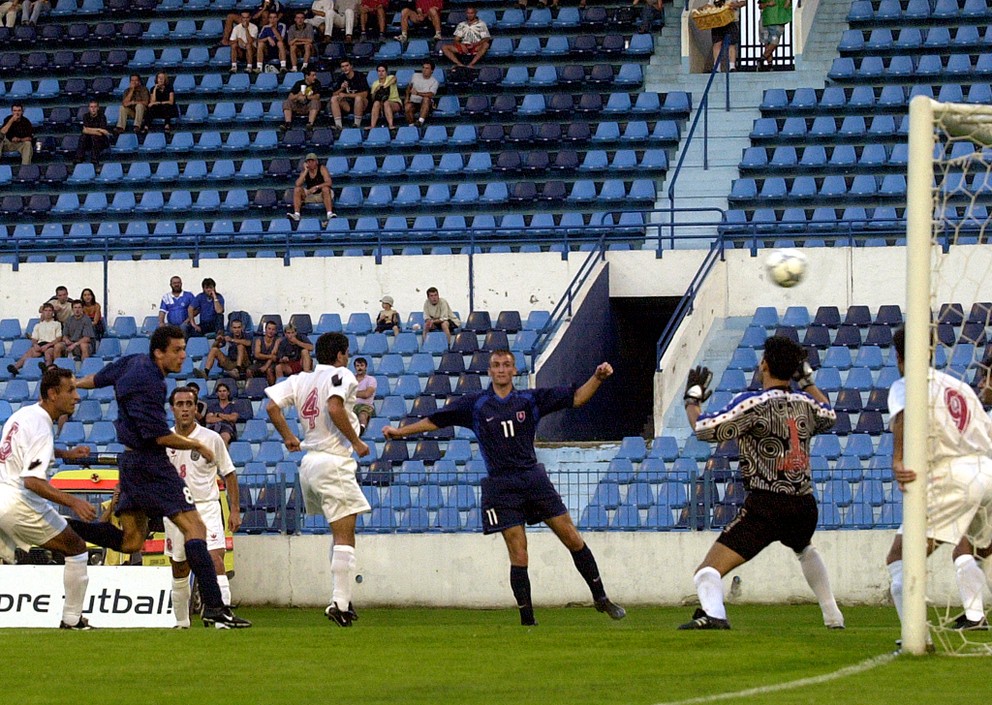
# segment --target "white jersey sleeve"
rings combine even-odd
[[[895,416],[903,411],[905,407],[905,379],[901,377],[894,382],[891,386],[888,394],[887,405],[889,410],[890,418]]]
[[[0,444],[0,482],[16,489],[33,506],[40,508],[48,506],[47,501],[24,488],[23,482],[25,478],[33,477],[46,480],[49,467],[54,457],[54,440],[52,419],[39,404],[32,404],[13,413],[3,426]]]

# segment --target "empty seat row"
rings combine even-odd
[[[874,115],[880,112],[900,114],[906,109],[909,100],[919,94],[945,102],[968,102],[978,104],[986,104],[992,100],[992,91],[988,83],[972,83],[965,85],[950,83],[935,87],[922,83],[907,86],[888,84],[880,87],[861,85],[851,87],[831,86],[822,89],[802,88],[791,90],[774,88],[765,90],[760,108],[764,116],[789,116],[825,114],[847,115],[856,114]]]
[[[904,322],[900,305],[880,305],[873,317],[868,306],[853,305],[842,312],[835,306],[819,306],[812,318],[806,306],[789,306],[781,317],[774,307],[758,307],[752,319],[752,324],[766,328],[773,328],[781,325],[805,328],[811,325],[836,328],[843,324],[848,324],[866,327],[874,323],[890,326],[900,325]]]
[[[808,200],[812,203],[829,200],[839,200],[845,202],[854,202],[865,199],[872,201],[878,198],[904,200],[906,193],[906,180],[903,174],[889,174],[880,178],[872,175],[862,174],[852,178],[833,174],[821,178],[809,176],[797,176],[792,179],[777,177],[758,179],[743,178],[734,180],[729,198],[731,205],[738,208],[743,203],[770,201]],[[986,180],[975,175],[975,187],[987,191],[991,188]]]
[[[914,23],[925,25],[943,21],[977,21],[992,17],[992,11],[984,0],[964,0],[963,5],[957,0],[936,0],[933,4],[928,0],[909,0],[904,4],[898,0],[882,0],[874,3],[869,0],[854,0],[846,20],[853,26],[861,26],[885,23],[903,24],[908,25]]]
[[[759,118],[755,120],[750,136],[752,142],[779,144],[812,141],[833,144],[838,141],[863,142],[867,139],[874,140],[903,140],[908,134],[908,116],[881,115],[867,120],[862,116],[854,116],[838,117],[821,115],[813,118],[796,117],[782,118]]]
[[[992,53],[981,53],[973,60],[969,54],[953,54],[945,59],[937,55],[924,55],[920,56],[898,55],[884,58],[879,56],[849,57],[841,57],[834,60],[828,75],[833,81],[861,81],[865,82],[876,81],[882,78],[889,80],[932,79],[952,82],[956,79],[969,81],[992,76]]]
[[[839,145],[831,146],[817,145],[805,146],[749,147],[744,152],[739,167],[743,173],[752,172],[770,172],[797,173],[801,169],[803,173],[838,170],[849,172],[856,166],[863,172],[894,170],[904,173],[908,160],[908,149],[905,143],[886,145],[878,143],[870,143],[865,145]],[[959,142],[960,147],[969,148],[969,143]]]
[[[855,55],[863,53],[875,54],[891,51],[915,51],[920,50],[946,52],[953,50],[982,50],[989,44],[989,30],[988,26],[970,25],[956,27],[936,26],[927,28],[905,27],[900,29],[878,28],[867,32],[861,29],[845,30],[838,47],[839,52],[843,55]]]

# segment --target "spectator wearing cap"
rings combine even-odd
[[[333,211],[333,197],[331,176],[325,165],[319,163],[317,155],[313,153],[308,153],[305,158],[303,168],[295,183],[293,195],[294,210],[287,216],[297,223],[301,217],[301,208],[304,203],[323,203],[327,216],[323,222],[323,227],[332,218],[336,217]]]
[[[390,330],[397,335],[400,333],[400,314],[392,308],[394,303],[393,297],[387,295],[382,297],[380,301],[382,307],[376,318],[376,332],[386,332]]]

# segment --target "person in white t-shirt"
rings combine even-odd
[[[958,629],[988,629],[982,596],[986,579],[973,554],[972,546],[982,550],[992,542],[992,436],[992,422],[973,389],[966,383],[937,370],[929,370],[930,434],[928,454],[927,521],[928,555],[941,543],[954,545],[953,558],[958,586],[964,610],[953,626]],[[916,472],[903,464],[903,411],[906,405],[905,377],[895,381],[889,390],[888,403],[894,444],[893,455],[893,473],[901,489],[916,479]],[[902,555],[902,527],[899,528],[886,559],[891,578],[891,594],[901,621],[903,576]],[[899,371],[904,375],[905,333],[901,328],[892,335]]]
[[[55,317],[55,309],[51,303],[44,303],[41,309],[41,320],[35,324],[30,335],[33,344],[17,361],[7,366],[7,370],[12,376],[16,376],[27,360],[38,357],[43,357],[44,363],[39,362],[43,368],[53,364],[55,357],[55,348],[62,335],[62,325]]]
[[[357,515],[372,510],[357,482],[357,465],[351,451],[362,457],[369,454],[369,448],[359,437],[358,420],[353,410],[358,384],[353,373],[347,368],[349,357],[349,339],[341,333],[325,333],[318,338],[315,353],[317,364],[313,372],[295,375],[266,389],[269,400],[265,410],[290,453],[302,449],[307,451],[300,464],[300,480],[307,514],[323,513],[333,533],[330,561],[333,584],[332,599],[324,614],[340,626],[349,628],[357,617],[352,604],[352,589],[356,575],[355,530]],[[296,406],[303,434],[302,441],[291,432],[283,412],[288,406]]]
[[[53,422],[61,416],[73,413],[79,400],[73,373],[66,369],[51,367],[43,373],[40,384],[40,402],[24,406],[10,416],[3,427],[0,445],[0,539],[11,550],[16,546],[38,546],[65,555],[64,576],[65,597],[60,629],[91,630],[82,613],[88,579],[87,571],[88,553],[86,543],[79,537],[49,502],[54,502],[68,508],[84,521],[91,521],[97,517],[94,507],[81,498],[56,489],[48,482],[46,473],[55,455],[53,429]]]
[[[432,111],[435,97],[439,88],[439,82],[433,75],[435,66],[433,61],[425,61],[422,66],[422,72],[414,74],[407,88],[404,105],[406,118],[409,125],[423,126]]]
[[[198,451],[167,449],[169,460],[184,480],[206,528],[207,547],[214,565],[224,604],[229,607],[231,603],[230,586],[224,563],[226,540],[218,482],[218,476],[224,480],[229,504],[228,528],[234,533],[241,525],[237,476],[225,442],[219,434],[198,424],[196,418],[198,398],[192,387],[176,387],[170,395],[169,402],[175,418],[174,432],[188,438],[194,438],[212,451],[214,461],[206,461]],[[191,590],[189,578],[191,571],[185,552],[185,541],[181,530],[167,518],[163,518],[165,533],[165,553],[170,559],[173,577],[172,602],[178,628],[190,628],[189,606]]]
[[[255,43],[258,36],[258,29],[251,21],[251,13],[243,10],[240,14],[239,23],[234,27],[229,38],[231,54],[231,73],[236,73],[238,69],[239,56],[246,62],[246,70],[251,70],[257,53]]]

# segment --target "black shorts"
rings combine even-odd
[[[750,560],[773,542],[778,541],[798,553],[809,545],[817,524],[818,512],[815,498],[811,495],[792,495],[763,491],[752,491],[747,496],[737,515],[724,529],[717,541],[739,554],[746,560]]]
[[[182,512],[195,511],[196,508],[188,489],[169,460],[164,450],[158,451],[126,451],[120,455],[118,460],[120,493],[116,511],[117,514],[136,511],[145,513],[148,517],[170,517]]]
[[[739,23],[736,21],[721,27],[716,27],[711,29],[711,40],[714,45],[721,43],[726,38],[732,45],[736,45],[740,43],[740,30]]]
[[[535,524],[567,513],[567,509],[542,465],[537,465],[535,468],[510,475],[503,475],[483,478],[481,503],[483,532],[487,534],[500,532],[508,528],[525,524]]]

